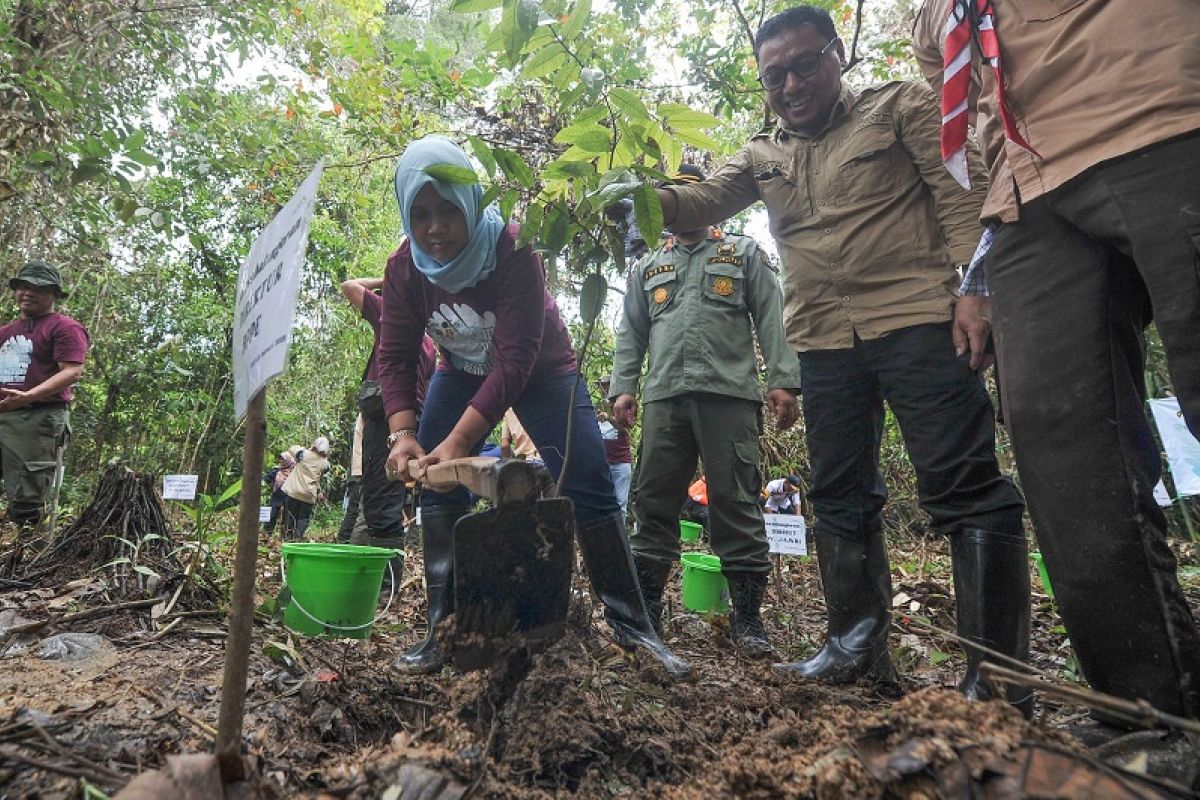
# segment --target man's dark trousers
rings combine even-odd
[[[1023,500],[1010,479],[1001,474],[995,455],[994,410],[979,375],[969,369],[965,357],[955,356],[949,322],[911,326],[873,340],[856,340],[852,348],[808,351],[799,353],[803,408],[812,472],[811,497],[818,531],[862,541],[881,526],[881,512],[888,496],[879,464],[886,400],[896,418],[917,477],[918,500],[936,532],[949,535],[966,528],[1022,535]]]
[[[389,450],[386,440],[389,433],[387,420],[383,413],[369,414],[364,410],[363,416],[364,422],[362,442],[362,471],[360,497],[361,517],[365,522],[368,535],[374,537],[395,538],[404,536],[403,510],[406,497],[405,483],[401,480],[389,481],[386,474],[386,466]]]
[[[762,484],[757,443],[762,430],[761,403],[709,393],[689,393],[644,404],[642,411],[642,435],[633,507],[638,526],[630,541],[635,554],[660,562],[675,562],[680,556],[679,520],[699,457],[703,462],[708,498],[708,524],[711,546],[727,572],[769,573],[768,545],[758,496]]]
[[[1176,562],[1166,542],[1166,519],[1151,495],[1160,475],[1160,458],[1144,408],[1144,328],[1153,318],[1161,335],[1174,388],[1190,430],[1200,437],[1200,136],[1193,134],[1099,165],[1056,190],[1021,206],[1019,222],[1001,225],[986,265],[999,357],[1006,370],[1002,390],[1018,468],[1045,561],[1071,642],[1086,678],[1098,690],[1129,699],[1144,699],[1163,711],[1195,717],[1200,713],[1200,636],[1176,578]]]

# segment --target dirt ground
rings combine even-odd
[[[420,552],[412,549],[399,596],[368,641],[305,639],[263,613],[256,622],[243,734],[265,797],[342,798],[406,797],[422,786],[426,797],[762,797],[1016,797],[1038,770],[1056,781],[1080,766],[1070,758],[1084,749],[1064,728],[1085,718],[1086,708],[1042,700],[1032,725],[1001,703],[968,703],[952,690],[964,662],[959,648],[924,625],[953,630],[952,584],[944,544],[931,539],[891,543],[897,618],[890,638],[903,685],[886,694],[871,686],[832,687],[779,675],[767,661],[747,661],[731,650],[725,618],[697,615],[681,608],[677,574],[669,590],[668,642],[695,665],[695,678],[672,684],[654,662],[616,649],[582,578],[577,575],[568,633],[519,675],[499,670],[462,675],[449,668],[434,677],[408,677],[389,670],[390,661],[425,634]],[[114,793],[139,771],[160,767],[169,754],[211,750],[222,682],[224,617],[201,607],[164,614],[144,606],[51,627],[0,642],[0,798],[101,797]],[[764,609],[769,631],[782,660],[799,659],[819,646],[825,627],[815,560],[787,557],[778,562]],[[25,622],[105,606],[113,601],[104,573],[81,572],[66,564],[28,582],[0,579],[0,631]],[[1054,675],[1072,677],[1075,669],[1059,620],[1035,573],[1034,665]],[[109,643],[77,660],[47,660],[37,655],[44,636],[65,631],[99,633]],[[269,600],[278,591],[278,540],[263,543],[259,563],[258,599]],[[1128,782],[1089,773],[1091,790],[1059,796],[1120,796]],[[1181,548],[1189,597],[1198,602],[1195,553]]]

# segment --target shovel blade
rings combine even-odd
[[[548,646],[564,632],[568,609],[573,562],[573,508],[569,498],[554,498],[529,502],[511,503],[460,518],[454,530],[455,618],[451,655],[455,667],[464,672],[490,667],[502,654],[515,650],[538,652]]]

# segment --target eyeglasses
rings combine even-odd
[[[786,82],[788,73],[792,73],[799,79],[804,79],[810,77],[818,71],[821,65],[821,60],[834,44],[838,41],[836,37],[828,42],[821,50],[814,54],[810,54],[797,59],[790,64],[780,67],[773,67],[760,74],[757,79],[766,91],[775,91],[782,88]]]

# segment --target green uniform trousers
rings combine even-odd
[[[65,403],[40,406],[30,406],[0,414],[0,457],[4,486],[9,502],[8,518],[17,522],[36,521],[40,518],[52,484],[57,463],[57,448],[67,441],[69,413]]]
[[[725,570],[764,573],[769,572],[768,549],[762,513],[758,500],[761,478],[758,443],[762,428],[761,403],[708,393],[691,393],[645,403],[642,412],[642,433],[633,507],[638,526],[630,541],[634,553],[649,559],[672,562],[680,556],[679,516],[700,457],[707,483],[710,543]]]

